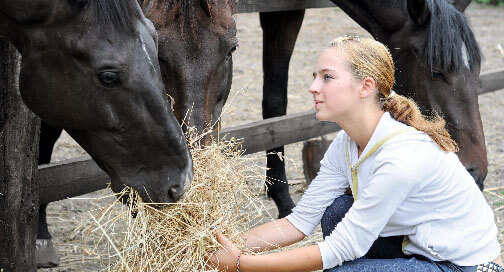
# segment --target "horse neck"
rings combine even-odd
[[[330,0],[344,11],[349,16],[362,27],[368,31],[374,38],[384,37],[391,32],[400,29],[408,19],[404,6],[405,1],[381,1],[373,1],[355,0],[351,1],[335,0]],[[378,12],[372,12],[374,11],[380,11]]]
[[[24,25],[28,23],[32,24],[35,22],[44,23],[51,15],[55,1],[36,0],[30,1],[14,1],[0,0],[0,36],[3,36],[13,44],[20,53],[22,53],[23,46],[22,46],[25,41],[26,35]]]
[[[43,21],[49,17],[53,8],[55,1],[38,0],[24,1],[14,1],[0,0],[0,17],[7,16],[11,19],[19,23],[39,22]]]

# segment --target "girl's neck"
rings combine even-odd
[[[359,157],[367,145],[371,138],[381,118],[385,111],[379,110],[380,111],[365,112],[360,114],[356,114],[353,118],[349,118],[344,121],[339,123],[342,128],[349,136],[353,141],[355,141],[358,147],[358,155]]]

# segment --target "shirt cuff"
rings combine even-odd
[[[343,262],[339,261],[333,253],[329,245],[324,241],[320,242],[317,243],[317,244],[319,248],[322,260],[324,270],[329,269],[330,269],[336,266],[340,266]]]
[[[314,226],[310,223],[306,222],[305,220],[301,219],[301,217],[293,212],[285,218],[290,222],[290,223],[300,231],[307,236],[308,236],[312,233],[316,226]]]

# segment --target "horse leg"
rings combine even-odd
[[[36,245],[36,254],[37,268],[45,268],[54,267],[59,265],[59,258],[52,243],[52,237],[48,229],[46,218],[46,211],[47,203],[39,206],[39,214]],[[41,124],[41,129],[39,147],[39,152],[38,165],[50,163],[50,161],[54,145],[62,132],[62,129],[50,127],[49,125],[42,121]]]
[[[296,10],[296,11],[260,13],[260,20],[263,31],[263,68],[264,76],[262,110],[264,119],[284,115],[286,114],[287,104],[287,95],[288,73],[289,64],[297,37],[304,17],[305,10]],[[267,150],[267,178],[271,183],[267,184],[268,194],[275,202],[279,211],[279,218],[282,218],[290,214],[295,205],[289,194],[289,188],[285,172],[285,163],[276,153],[284,154],[284,146]]]

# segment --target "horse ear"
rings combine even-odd
[[[68,2],[72,7],[81,8],[82,8],[88,4],[89,0],[68,0]]]
[[[458,10],[461,12],[464,12],[469,5],[472,1],[473,0],[453,0],[453,1],[452,5]]]
[[[429,0],[408,0],[407,2],[407,6],[409,14],[412,19],[418,26],[422,26],[427,22],[431,15],[431,14],[427,1]]]
[[[211,0],[200,0],[201,7],[202,7],[205,12],[208,16],[211,16],[211,9],[210,4],[211,6],[212,2]]]
[[[203,9],[208,16],[212,18],[212,12],[218,11],[223,9],[230,8],[234,11],[234,6],[232,0],[200,0],[200,4]]]

